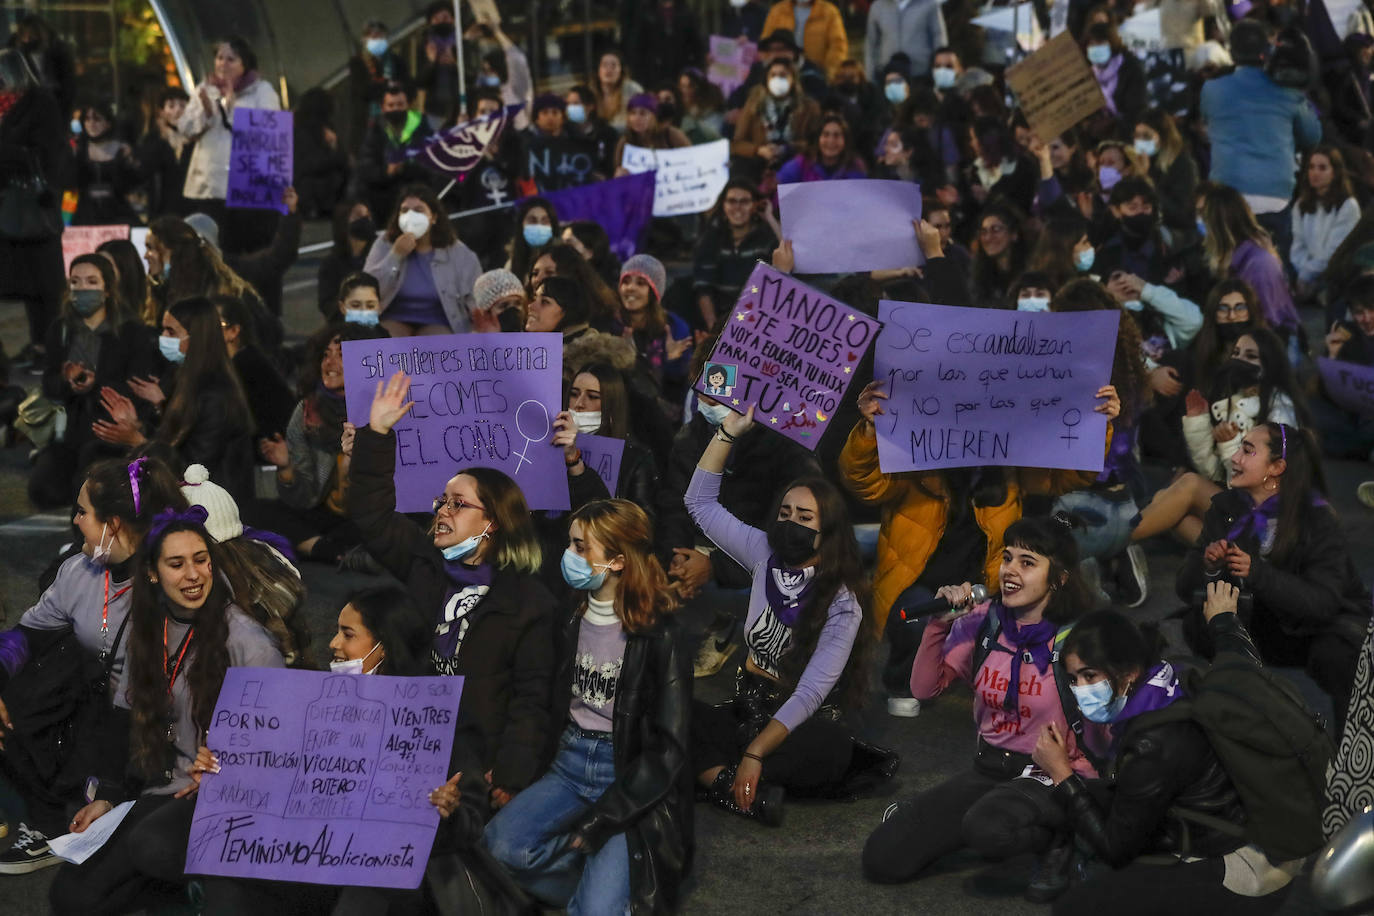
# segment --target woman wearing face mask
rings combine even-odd
[[[442,495],[436,495],[434,521],[428,532],[395,510],[394,468],[396,447],[392,426],[409,411],[409,379],[399,373],[378,386],[368,426],[357,430],[350,467],[349,514],[365,538],[366,548],[381,566],[398,578],[433,621],[432,659],[438,673],[465,676],[459,724],[473,724],[480,730],[485,746],[483,762],[493,802],[498,808],[537,777],[546,761],[544,744],[550,732],[549,711],[554,599],[538,578],[542,550],[519,486],[501,471],[469,466],[448,481]]]
[[[511,242],[510,255],[505,267],[521,279],[528,277],[536,259],[543,250],[561,231],[556,211],[551,203],[540,197],[529,197],[521,201],[514,210],[516,231]]]
[[[243,38],[235,36],[216,44],[212,73],[197,88],[177,124],[180,134],[195,141],[183,192],[190,209],[210,214],[223,229],[220,246],[225,253],[234,254],[255,249],[263,238],[271,238],[276,215],[271,211],[226,208],[234,116],[235,109],[281,110],[280,100],[270,81],[259,78],[256,54]]]
[[[82,833],[123,799],[137,797],[136,803],[99,851],[80,865],[67,865],[49,893],[54,914],[123,913],[156,896],[155,883],[185,885],[185,858],[199,781],[210,760],[204,742],[226,671],[230,667],[283,667],[284,662],[274,638],[234,604],[234,596],[248,591],[245,583],[224,578],[217,543],[204,529],[205,510],[197,507],[181,512],[166,510],[153,519],[135,571],[130,613],[127,688],[115,700],[130,710],[128,775],[109,769],[123,760],[104,760],[95,800],[81,809],[69,825],[72,832]]]
[[[897,755],[869,748],[856,749],[850,728],[840,717],[859,708],[865,696],[873,643],[868,614],[870,594],[841,493],[823,478],[797,478],[785,489],[765,532],[733,516],[720,502],[722,476],[735,441],[753,430],[753,406],[742,416],[731,411],[716,430],[702,454],[684,500],[693,520],[713,543],[748,571],[752,582],[744,626],[747,655],[738,677],[734,707],[692,706],[693,773],[717,806],[774,825],[780,824],[783,789],[818,794],[838,786],[854,762],[887,778],[895,769]]]
[[[140,184],[140,175],[129,145],[114,135],[114,116],[108,104],[100,103],[85,109],[81,119],[82,131],[75,144],[76,169],[75,188],[79,196],[77,207],[72,219],[73,226],[137,223],[137,216],[126,195]]]
[[[380,284],[372,275],[359,271],[345,277],[336,292],[335,311],[325,326],[337,330],[342,325],[368,329],[377,329],[377,336],[390,336],[384,329],[380,328],[381,308]]]
[[[1031,312],[1046,312],[1050,310],[1050,302],[1054,294],[1054,289],[1049,277],[1042,273],[1027,270],[1012,285],[1009,291],[1009,307],[1018,311]]]
[[[402,190],[390,225],[374,243],[367,259],[365,271],[380,280],[383,313],[381,323],[395,337],[459,333],[469,330],[473,283],[482,271],[476,256],[457,236],[443,206],[430,186],[415,184]]]
[[[386,24],[379,19],[369,19],[362,27],[359,53],[349,59],[350,114],[349,137],[362,138],[370,119],[378,117],[381,112],[381,103],[385,88],[390,83],[410,83],[410,73],[404,58],[392,48]]]
[[[0,632],[0,684],[13,707],[0,703],[0,749],[15,737],[14,719],[22,723],[30,711],[21,707],[25,680],[40,671],[38,664],[71,633],[82,653],[109,666],[108,689],[92,719],[92,730],[67,747],[64,757],[42,761],[48,772],[32,769],[40,758],[18,755],[7,757],[8,795],[22,800],[24,809],[7,811],[14,845],[0,857],[0,874],[20,874],[61,863],[47,848],[47,838],[67,833],[67,807],[78,801],[99,756],[94,726],[120,733],[127,728],[127,711],[112,707],[111,702],[127,686],[128,626],[133,559],[152,517],[168,507],[182,509],[187,505],[170,471],[160,461],[145,459],[136,462],[109,459],[92,465],[82,481],[75,503],[73,522],[81,537],[80,551],[62,562],[52,583],[11,629]],[[51,695],[36,698],[49,704]]]
[[[108,416],[100,405],[100,391],[107,386],[131,394],[126,379],[153,376],[159,368],[154,336],[119,296],[113,268],[107,258],[93,253],[74,258],[69,273],[69,286],[60,320],[51,325],[46,344],[46,364],[42,382],[43,395],[66,409],[67,434],[38,452],[28,479],[29,499],[40,508],[70,507],[74,490],[87,466],[110,448],[93,435],[91,423]]]
[[[831,115],[822,118],[818,131],[808,146],[808,151],[795,157],[786,163],[778,170],[777,179],[778,184],[827,180],[839,180],[865,177],[865,169],[853,146],[848,124],[842,117]]]
[[[676,596],[653,552],[650,520],[639,507],[622,499],[594,500],[573,514],[561,564],[564,581],[578,593],[577,605],[559,631],[553,705],[561,725],[546,737],[557,746],[551,770],[496,815],[485,830],[485,846],[525,890],[545,906],[566,907],[572,913],[665,912],[675,908],[691,854],[692,795],[686,779],[691,685],[680,657],[675,619]]]
[[[1229,488],[1212,498],[1198,536],[1178,575],[1177,594],[1192,605],[1196,593],[1217,579],[1225,579],[1253,597],[1253,606],[1242,616],[1266,665],[1302,667],[1333,700],[1337,734],[1343,721],[1370,612],[1370,596],[1351,558],[1347,533],[1325,499],[1326,489],[1319,448],[1310,433],[1287,424],[1265,422],[1250,430],[1231,459]],[[1185,619],[1184,633],[1193,652],[1210,658],[1215,650],[1195,614]]]
[[[1137,57],[1125,48],[1114,26],[1109,23],[1095,23],[1086,30],[1083,39],[1085,53],[1104,98],[1106,112],[1122,124],[1129,126],[1137,122],[1147,103],[1147,89],[1144,68]]]
[[[627,499],[644,508],[652,522],[655,517],[655,504],[658,493],[658,477],[653,454],[638,438],[625,378],[621,371],[605,363],[590,363],[577,370],[568,391],[568,409],[579,434],[603,436],[625,441],[617,480],[611,488],[612,495]]]
[[[333,215],[333,247],[321,262],[317,278],[319,310],[326,320],[332,320],[338,311],[337,292],[345,278],[364,269],[368,251],[377,236],[377,227],[365,202],[355,199],[341,202],[335,207]]]
[[[588,85],[577,85],[569,89],[565,97],[566,130],[570,136],[591,142],[595,147],[595,173],[604,176],[613,173],[612,156],[619,139],[618,130],[599,116],[596,95]]]
[[[1089,742],[1100,736],[1114,776],[1110,783],[1086,780],[1071,765],[1062,728],[1050,724],[1040,728],[1032,758],[1053,787],[1046,798],[1036,785],[1035,800],[1017,784],[994,790],[971,811],[965,823],[993,821],[1015,811],[1039,822],[1035,833],[1059,837],[1051,854],[1058,877],[1040,900],[1055,898],[1055,914],[1096,914],[1129,901],[1129,910],[1160,912],[1181,906],[1228,913],[1274,912],[1286,895],[1253,896],[1232,891],[1232,874],[1252,871],[1239,835],[1246,819],[1243,804],[1203,730],[1187,718],[1155,716],[1186,696],[1174,667],[1160,658],[1159,647],[1122,614],[1102,610],[1078,621],[1063,642],[1064,671],[1083,718],[1095,724]],[[1253,644],[1236,614],[1236,590],[1221,582],[1210,586],[1205,609],[1208,631],[1230,658],[1258,663]],[[1088,880],[1069,886],[1069,867],[1075,844],[1111,869],[1094,871]],[[1178,803],[1235,827],[1231,830],[1184,822],[1167,814]],[[1178,856],[1186,849],[1188,857],[1167,868],[1132,861],[1150,853]],[[1011,851],[1004,842],[981,844],[979,851],[1001,859]]]
[[[1172,116],[1162,109],[1152,108],[1145,112],[1134,127],[1133,150],[1149,163],[1148,174],[1158,193],[1163,223],[1174,235],[1173,240],[1176,246],[1195,234],[1195,220],[1192,206],[1199,177],[1197,165],[1182,138]]]
[[[353,591],[338,614],[336,633],[328,645],[333,655],[328,668],[333,672],[347,674],[373,674],[393,676],[425,676],[431,672],[429,652],[430,632],[428,620],[407,591],[394,584]]]
[[[958,680],[974,686],[973,713],[979,737],[972,768],[889,809],[882,824],[869,836],[862,855],[865,874],[871,880],[892,883],[915,879],[938,859],[962,848],[974,839],[969,810],[994,790],[1019,776],[1031,766],[1036,734],[1050,724],[1066,737],[1072,771],[1093,777],[1095,769],[1070,731],[1051,663],[1064,628],[1091,609],[1091,593],[1077,571],[1078,554],[1066,517],[1020,519],[1006,528],[997,579],[999,596],[975,606],[970,583],[940,587],[937,596],[948,601],[953,611],[928,620],[910,676],[911,692],[920,699],[933,699]]]
[[[527,316],[527,299],[525,287],[515,275],[503,268],[484,272],[474,283],[474,305],[472,313],[473,331],[482,333],[503,332],[511,333],[523,331]]]
[[[1071,212],[1056,215],[1044,221],[1035,245],[1027,261],[1027,270],[1044,274],[1057,286],[1061,286],[1078,277],[1090,274],[1095,264],[1096,253],[1088,235],[1088,224],[1079,213]]]
[[[731,155],[746,172],[740,176],[759,180],[797,153],[805,151],[806,140],[816,131],[820,121],[820,109],[818,103],[803,93],[796,69],[788,60],[780,58],[771,62],[766,69],[763,82],[751,91],[740,113],[731,143]]]

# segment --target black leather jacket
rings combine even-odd
[[[1064,805],[1076,836],[1112,867],[1122,867],[1142,854],[1182,852],[1186,828],[1188,854],[1203,857],[1221,856],[1245,844],[1242,837],[1190,823],[1187,827],[1168,811],[1174,806],[1216,817],[1238,826],[1245,824],[1245,813],[1237,793],[1202,729],[1191,721],[1178,721],[1152,725],[1149,712],[1128,722],[1108,775],[1115,778],[1109,806],[1077,774],[1061,783],[1053,794]],[[1208,624],[1220,652],[1235,652],[1258,662],[1258,657],[1245,629],[1235,614],[1222,614]]]
[[[628,636],[618,684],[611,727],[617,778],[573,830],[593,852],[616,834],[625,832],[630,860],[631,891],[630,904],[633,914],[662,913],[674,910],[693,855],[693,787],[688,755],[688,729],[692,692],[691,658],[683,652],[675,619],[667,618],[650,631]],[[556,721],[566,722],[571,702],[572,669],[582,617],[574,612],[563,626],[558,643],[553,712]],[[562,728],[550,730],[555,743]]]

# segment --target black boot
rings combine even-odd
[[[728,765],[720,771],[705,794],[707,799],[720,808],[740,815],[744,817],[756,819],[769,826],[779,826],[783,818],[783,791],[781,787],[764,785],[761,781],[756,788],[757,797],[749,808],[740,808],[736,802],[733,787],[736,774],[736,765]]]
[[[1047,903],[1053,901],[1067,891],[1069,887],[1074,855],[1074,845],[1071,833],[1057,836],[1050,847],[1038,855],[1025,896],[1028,901],[1036,903]]]

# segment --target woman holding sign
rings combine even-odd
[[[205,509],[194,507],[183,512],[167,509],[154,518],[133,577],[127,688],[115,701],[130,708],[129,773],[102,773],[92,801],[75,816],[69,828],[79,834],[142,786],[138,799],[103,847],[81,865],[66,865],[49,893],[53,911],[59,914],[123,913],[136,908],[157,882],[182,885],[188,838],[201,771],[195,760],[208,730],[224,676],[229,667],[284,667],[284,660],[273,637],[232,601],[235,594],[248,594],[248,584],[225,579],[217,543],[204,529]],[[112,746],[103,762],[117,766],[127,759]]]
[[[526,890],[547,905],[589,914],[672,912],[692,851],[692,797],[688,772],[688,721],[692,685],[673,616],[678,600],[654,552],[652,529],[646,513],[627,500],[596,500],[574,512],[561,565],[565,582],[582,595],[560,634],[554,708],[561,721],[552,769],[496,815],[485,831],[486,846]]]
[[[256,248],[259,240],[271,237],[272,211],[231,209],[226,208],[235,112],[239,108],[277,111],[281,109],[280,99],[269,81],[258,78],[256,53],[241,37],[229,37],[216,46],[212,72],[197,89],[176,125],[180,133],[195,142],[183,191],[190,210],[208,213],[222,226],[221,248],[228,255]]]

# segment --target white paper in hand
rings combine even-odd
[[[82,864],[99,850],[105,844],[134,805],[135,801],[126,801],[93,822],[82,833],[71,833],[48,840],[50,849],[58,857],[75,864]]]

